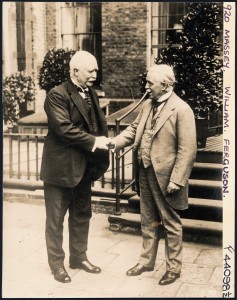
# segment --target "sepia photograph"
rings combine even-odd
[[[235,2],[104,2],[74,2],[2,1],[2,8],[2,242],[2,298],[221,298],[235,298],[235,13]]]

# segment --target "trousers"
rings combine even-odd
[[[179,213],[168,204],[164,198],[156,177],[153,167],[144,168],[143,164],[141,164],[140,169],[139,177],[140,193],[141,225],[143,242],[139,262],[142,265],[146,267],[154,268],[157,255],[158,247],[160,238],[164,236],[165,242],[166,270],[177,273],[181,273],[182,257],[182,238],[183,236],[182,225]]]
[[[69,240],[69,264],[83,261],[87,259],[86,253],[88,245],[89,222],[92,215],[91,204],[91,179],[88,174],[84,174],[83,178],[77,186],[71,188],[55,186],[50,184],[44,183],[44,190],[46,214],[46,220],[45,235],[48,258],[48,262],[51,269],[64,265],[65,254],[63,247],[63,237],[64,219],[68,210],[69,214],[68,220]]]

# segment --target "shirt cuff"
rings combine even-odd
[[[113,141],[114,147],[109,149],[111,150],[110,151],[113,153],[117,152],[116,151],[116,143],[114,139]]]
[[[92,152],[94,152],[96,150],[97,146],[97,138],[95,138],[95,142],[93,147],[91,151]]]

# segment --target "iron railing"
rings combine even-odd
[[[4,179],[9,179],[16,180],[25,180],[30,182],[39,181],[40,179],[40,171],[43,148],[45,136],[44,134],[35,134],[17,133],[13,133],[9,132],[3,134],[3,173]],[[114,155],[115,154],[111,153],[110,166],[106,174],[101,177],[97,182],[92,184],[92,185],[100,188],[104,188],[108,187],[114,189],[115,185],[115,160]]]
[[[130,147],[126,149],[120,154],[120,151],[116,152],[115,158],[116,164],[116,208],[115,212],[116,216],[121,214],[120,203],[120,198],[123,193],[131,187],[134,187],[135,180],[134,177],[134,169],[132,166],[132,181],[125,186],[125,166],[124,168],[125,160],[125,155],[133,149],[133,146],[130,146]],[[120,124],[122,120],[130,114],[143,102],[147,95],[147,91],[136,105],[128,111],[123,115],[115,120],[116,126],[116,136],[120,134]],[[122,165],[120,169],[120,160]],[[122,177],[120,181],[120,179],[120,172]]]
[[[3,133],[3,175],[11,178],[32,180],[33,176],[37,182],[39,178],[40,160],[42,155],[42,151],[44,138],[44,134],[32,134],[10,133]]]

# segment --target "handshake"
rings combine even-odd
[[[100,137],[96,137],[96,139],[94,147],[96,149],[107,150],[111,149],[111,150],[115,148],[115,142],[112,138],[108,138],[104,136],[98,136]]]

